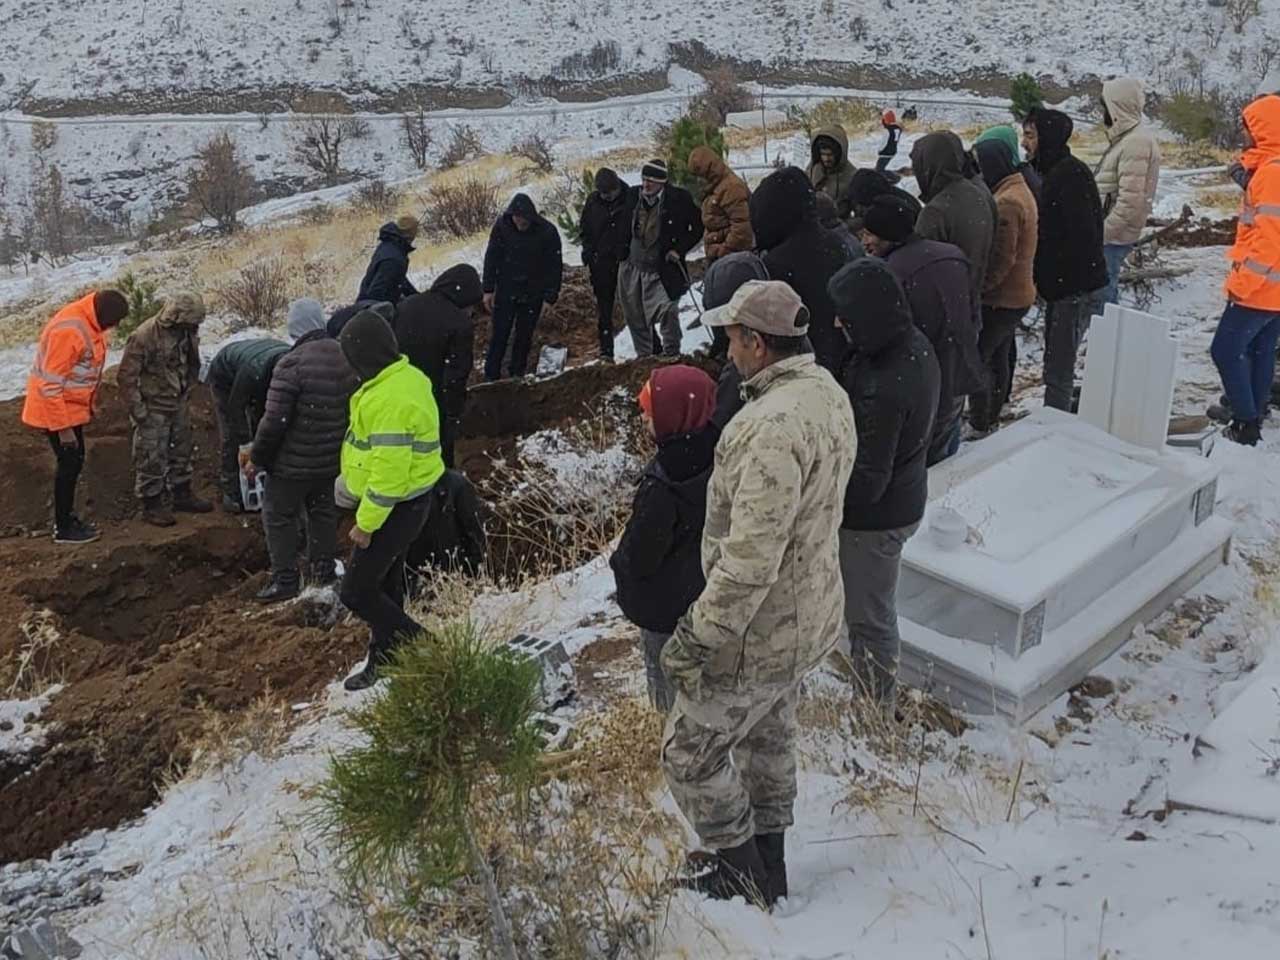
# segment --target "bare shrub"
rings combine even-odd
[[[251,171],[241,158],[237,141],[228,133],[224,132],[210,139],[199,149],[197,164],[189,173],[187,181],[188,203],[194,215],[202,219],[212,219],[220,232],[227,233],[234,232],[239,226],[238,213],[251,202],[256,183]]]
[[[599,40],[588,51],[577,51],[563,58],[554,72],[556,76],[572,79],[597,78],[619,70],[622,62],[620,45],[614,40]]]
[[[425,234],[436,237],[464,239],[487,230],[491,227],[501,211],[497,187],[478,177],[469,177],[458,183],[433,185],[424,198],[424,211],[420,221]]]
[[[512,154],[527,161],[525,172],[546,173],[552,172],[554,168],[554,159],[552,155],[550,146],[545,138],[540,134],[535,132],[520,141],[512,150]]]
[[[47,121],[39,120],[34,122],[31,127],[31,147],[37,153],[46,153],[56,145],[58,138],[58,131],[56,125]]]
[[[308,97],[298,107],[299,116],[294,120],[295,130],[293,153],[295,160],[320,175],[328,186],[336,185],[343,180],[342,150],[348,142],[368,138],[371,129],[367,121],[337,110],[334,102],[324,97]]]
[[[755,97],[741,84],[733,70],[727,66],[718,66],[705,72],[706,89],[694,99],[690,106],[690,114],[701,116],[721,126],[730,113],[752,110],[757,104]]]
[[[180,735],[178,756],[171,758],[169,768],[162,777],[163,786],[171,788],[183,779],[197,779],[209,773],[240,773],[247,758],[254,753],[266,761],[276,758],[289,737],[291,712],[288,705],[268,687],[243,710],[232,713],[222,713],[202,701],[196,706],[200,721],[199,733]],[[190,758],[185,762],[181,762],[180,757]]]
[[[22,620],[17,626],[23,640],[4,662],[9,680],[3,692],[6,699],[23,699],[42,696],[50,687],[63,681],[62,669],[55,665],[54,654],[62,639],[53,611],[43,609]]]
[[[424,108],[419,105],[414,112],[403,114],[401,118],[402,140],[409,151],[418,170],[426,169],[430,150],[433,144],[433,133],[427,122]]]
[[[269,327],[284,313],[288,304],[289,271],[283,258],[277,257],[254,262],[242,268],[237,275],[219,288],[218,294],[224,306],[240,321],[232,327],[233,331],[254,327]]]
[[[1227,18],[1231,24],[1235,33],[1239,34],[1243,33],[1244,27],[1252,20],[1261,14],[1261,0],[1226,0],[1224,6]]]
[[[313,202],[304,207],[298,216],[304,223],[315,226],[327,225],[333,221],[335,212],[331,205],[321,202]]]
[[[451,128],[449,142],[441,156],[440,169],[450,169],[468,161],[477,159],[486,153],[478,133],[468,125],[464,124]]]
[[[375,213],[384,214],[394,209],[400,201],[400,191],[390,186],[381,179],[374,179],[362,184],[357,190],[353,199],[353,205],[358,209]]]

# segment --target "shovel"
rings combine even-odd
[[[691,301],[697,312],[697,316],[686,325],[686,331],[692,331],[702,326],[703,318],[703,312],[698,302],[697,298],[692,296],[693,289],[693,285],[686,267],[683,261],[678,261],[678,265],[689,292]]]

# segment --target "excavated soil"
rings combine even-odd
[[[251,597],[266,579],[267,558],[257,518],[214,514],[180,517],[179,526],[161,530],[140,523],[132,493],[128,424],[110,372],[101,395],[99,417],[87,432],[88,457],[81,485],[80,511],[104,530],[101,541],[81,547],[57,547],[48,538],[53,462],[46,440],[20,424],[21,399],[0,403],[0,503],[0,696],[13,678],[13,658],[26,642],[24,624],[43,609],[59,635],[44,669],[65,684],[40,718],[48,733],[45,744],[29,754],[0,757],[0,863],[43,856],[89,830],[117,825],[142,813],[157,797],[157,779],[188,762],[189,743],[207,723],[207,709],[234,714],[269,689],[285,703],[307,700],[362,658],[365,630],[342,617],[334,627],[300,604],[261,609]],[[532,520],[493,496],[512,467],[494,467],[494,456],[511,461],[519,437],[540,430],[570,424],[595,410],[620,387],[634,393],[653,366],[650,362],[578,366],[551,380],[486,383],[473,388],[458,449],[459,465],[473,476],[488,504],[492,554],[500,571],[529,565],[531,548],[519,534]],[[216,479],[217,435],[210,398],[202,387],[195,399],[197,489],[211,495]]]

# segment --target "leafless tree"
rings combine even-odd
[[[238,213],[251,202],[256,183],[250,169],[241,159],[237,142],[227,131],[213,137],[199,149],[197,165],[187,174],[188,202],[195,216],[214,220],[218,230],[224,233],[234,232],[239,226]]]
[[[363,139],[369,136],[370,128],[367,122],[348,113],[335,112],[332,104],[322,99],[310,98],[300,105],[299,116],[295,121],[296,129],[294,156],[297,161],[318,173],[327,185],[332,186],[341,182],[343,176],[342,155],[343,149],[350,141]]]
[[[411,154],[417,169],[422,170],[427,167],[430,150],[433,144],[433,133],[427,122],[425,109],[420,105],[414,112],[402,114],[401,121],[403,142]]]

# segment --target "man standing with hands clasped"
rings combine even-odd
[[[348,321],[339,338],[341,350],[363,383],[351,398],[349,425],[341,451],[341,472],[334,495],[339,506],[356,509],[355,523],[349,535],[356,548],[339,590],[342,603],[372,628],[367,663],[362,671],[347,678],[343,686],[353,692],[373,685],[395,646],[421,634],[423,628],[404,611],[406,554],[421,532],[431,505],[430,493],[445,470],[441,451],[439,417],[429,380],[402,356],[390,325],[379,314],[366,309]]]
[[[855,424],[849,400],[837,382],[807,351],[808,311],[793,289],[781,281],[748,281],[727,305],[704,313],[704,323],[727,330],[730,359],[742,377],[743,408],[726,426],[716,448],[701,549],[706,586],[661,653],[662,669],[677,693],[664,734],[661,763],[676,803],[715,857],[711,869],[683,881],[682,886],[721,900],[741,896],[769,907],[787,893],[783,832],[792,824],[796,785],[796,709],[800,680],[846,636],[837,529],[856,452]]]

